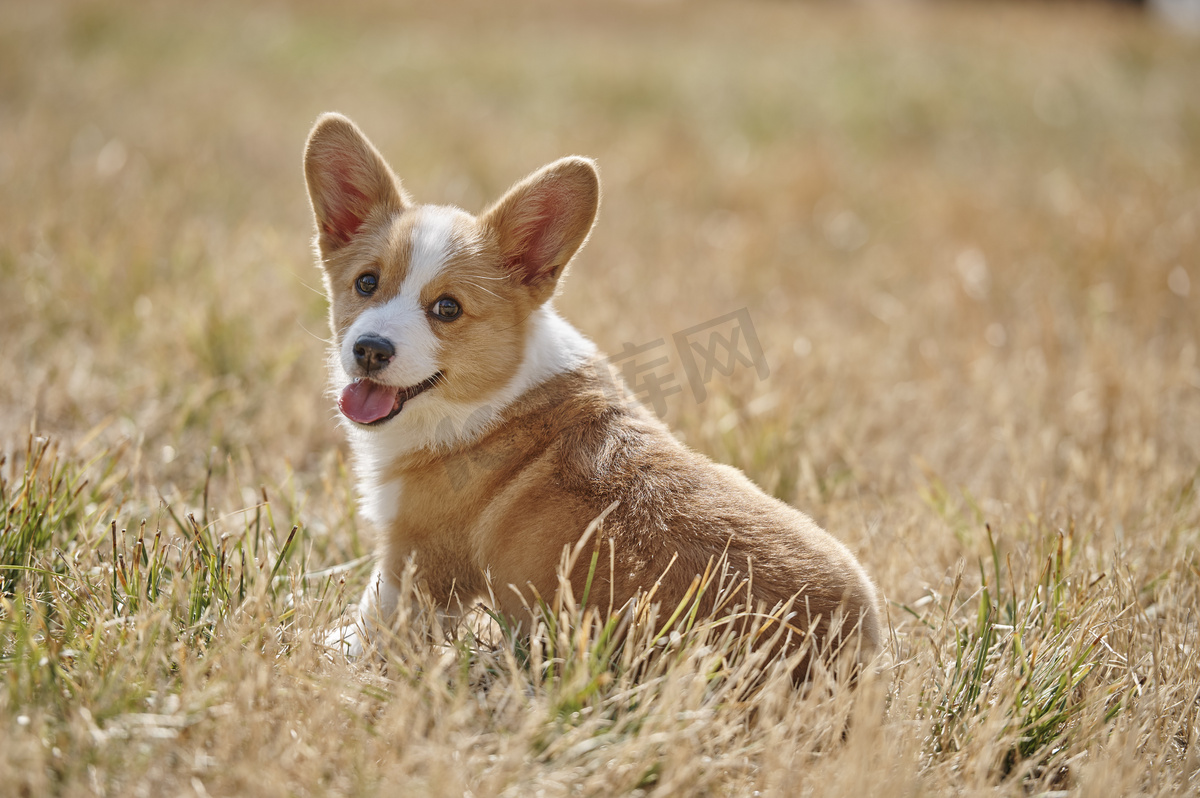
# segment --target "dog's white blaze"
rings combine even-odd
[[[441,206],[423,206],[419,209],[420,217],[414,228],[410,261],[407,274],[400,292],[418,299],[425,286],[443,270],[451,251],[455,220],[461,212],[453,208]]]

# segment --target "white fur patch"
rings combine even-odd
[[[379,529],[384,530],[394,521],[399,511],[402,492],[402,485],[399,479],[392,479],[377,484],[372,480],[362,485],[366,490],[360,498],[361,513],[369,521]]]
[[[521,395],[555,376],[575,370],[590,360],[596,353],[595,345],[555,311],[550,303],[546,303],[530,316],[530,334],[526,344],[523,360],[517,373],[506,387],[491,401],[505,407]]]
[[[411,256],[408,271],[401,290],[403,294],[419,297],[425,286],[441,272],[450,254],[455,220],[461,212],[449,207],[435,206],[422,206],[419,211],[421,216],[414,229]]]
[[[358,606],[360,618],[365,624],[389,625],[396,613],[399,599],[399,589],[384,572],[382,563],[377,563],[372,575]]]
[[[356,617],[334,627],[325,634],[323,642],[325,646],[350,658],[360,658],[380,642],[382,633],[389,628],[398,607],[399,590],[384,573],[381,564],[377,564],[357,607]]]

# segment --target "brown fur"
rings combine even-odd
[[[655,598],[670,609],[686,596],[694,578],[724,553],[731,570],[753,579],[735,603],[769,609],[794,601],[793,629],[816,632],[822,646],[836,645],[857,630],[862,655],[877,649],[881,634],[874,587],[850,552],[802,513],[762,493],[736,469],[714,463],[679,443],[659,420],[633,402],[598,359],[545,380],[509,403],[480,436],[448,446],[423,446],[389,456],[375,484],[400,483],[400,508],[381,536],[383,575],[397,581],[410,557],[415,561],[420,582],[439,606],[452,610],[483,596],[490,575],[500,611],[519,617],[533,591],[549,599],[558,588],[556,573],[564,548],[574,546],[592,520],[611,507],[591,545],[604,552],[589,601],[603,610],[619,606],[657,583]],[[463,305],[463,316],[452,323],[431,323],[440,343],[439,366],[447,376],[435,401],[486,399],[508,383],[521,365],[531,314],[550,298],[567,264],[589,234],[599,199],[599,180],[589,160],[564,159],[528,176],[478,219],[456,210],[453,247],[440,274],[421,291],[423,304],[451,292]],[[338,344],[361,310],[397,294],[409,270],[413,205],[382,158],[347,119],[326,115],[311,134],[305,164],[318,227],[317,242],[331,300],[331,324]],[[378,275],[380,291],[367,298],[353,292],[354,279],[365,271]],[[590,555],[569,574],[575,597],[583,595]]]
[[[447,608],[483,593],[485,571],[496,585],[517,587],[525,598],[554,596],[563,548],[575,545],[590,521],[616,502],[604,519],[595,542],[603,554],[591,587],[591,603],[603,609],[617,607],[658,582],[655,598],[670,610],[683,599],[694,579],[725,551],[731,569],[744,577],[753,572],[753,596],[739,595],[737,605],[775,607],[797,598],[792,626],[806,632],[812,624],[823,638],[833,617],[841,619],[835,636],[846,638],[861,621],[866,651],[873,651],[881,640],[873,587],[852,555],[804,514],[762,493],[737,469],[716,464],[679,443],[656,417],[624,396],[615,396],[601,366],[563,375],[524,397],[504,414],[503,424],[475,444],[446,455],[418,455],[396,463],[391,475],[403,479],[406,495],[386,547],[387,567],[399,575],[412,554],[435,601]],[[517,618],[524,614],[522,597],[514,590],[497,590],[498,609]],[[583,596],[590,559],[582,557],[570,575],[574,597]],[[610,539],[616,567],[607,564]]]

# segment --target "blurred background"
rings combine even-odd
[[[1126,530],[1159,524],[1200,463],[1200,40],[1186,29],[1195,3],[1062,3],[523,2],[509,3],[6,3],[0,34],[0,444],[20,451],[31,426],[88,454],[114,447],[127,454],[119,504],[131,519],[167,501],[193,507],[213,469],[212,501],[230,511],[253,501],[260,485],[282,486],[328,561],[361,552],[334,409],[324,392],[325,304],[310,247],[312,223],[301,172],[301,147],[316,115],[330,109],[350,115],[372,137],[416,199],[478,210],[527,172],[566,153],[593,156],[601,167],[605,194],[597,227],[557,300],[563,313],[606,350],[649,342],[745,306],[763,346],[770,377],[745,368],[715,379],[703,404],[684,392],[669,400],[667,419],[691,445],[744,469],[767,490],[810,512],[858,551],[889,595],[910,597],[946,580],[956,559],[980,552],[985,519],[1032,547],[1071,517],[1089,524],[1102,553]],[[1196,544],[1177,530],[1144,557],[1175,557]]]

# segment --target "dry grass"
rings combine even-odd
[[[0,441],[4,526],[0,546],[0,794],[163,794],[664,795],[1173,794],[1200,789],[1200,666],[1198,655],[1200,496],[1200,45],[1097,6],[697,4],[503,4],[357,7],[8,3],[0,33]],[[600,224],[559,299],[563,312],[610,352],[748,306],[772,372],[764,382],[747,369],[715,382],[705,403],[674,396],[669,419],[687,441],[811,513],[859,554],[887,597],[892,634],[877,673],[851,692],[824,678],[804,693],[692,633],[635,668],[652,641],[634,642],[611,663],[597,628],[550,615],[536,634],[431,647],[422,639],[396,639],[386,667],[330,661],[309,640],[362,586],[367,565],[326,572],[369,551],[323,381],[324,305],[312,261],[299,151],[312,119],[330,108],[351,114],[377,142],[417,197],[476,209],[529,169],[573,151],[599,159],[606,189]]]

